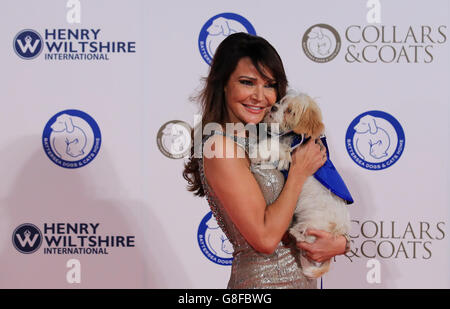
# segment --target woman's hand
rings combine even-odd
[[[292,161],[289,172],[289,175],[293,174],[303,176],[305,179],[310,176],[314,174],[327,160],[326,151],[325,147],[321,147],[320,144],[315,143],[312,137],[306,144],[295,149],[292,154]]]
[[[310,229],[306,231],[306,235],[311,235],[317,237],[314,243],[301,242],[297,242],[297,247],[305,251],[308,258],[321,263],[326,261],[332,258],[337,255],[344,254],[346,246],[346,239],[344,236],[334,237],[331,233],[321,230]]]

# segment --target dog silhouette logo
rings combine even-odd
[[[42,234],[38,227],[34,225],[29,223],[25,223],[17,227],[14,231],[12,235],[12,239],[13,245],[18,251],[24,254],[30,254],[36,252],[40,248],[43,239]]]
[[[43,144],[44,150],[49,158],[56,164],[62,167],[69,168],[79,168],[91,162],[97,156],[101,143],[101,135],[99,127],[93,118],[84,112],[76,110],[66,110],[54,115],[46,124],[43,135]]]
[[[72,160],[85,154],[85,149],[87,142],[87,138],[86,134],[84,130],[78,126],[74,125],[74,120],[80,124],[80,119],[76,119],[76,117],[65,114],[61,114],[56,120],[50,127],[52,130],[51,146],[55,153],[61,158],[67,160]]]
[[[371,170],[378,170],[388,168],[398,161],[403,152],[405,145],[405,137],[403,129],[398,121],[394,117],[387,113],[380,111],[370,111],[360,115],[354,119],[348,128],[346,136],[346,147],[349,154],[353,161],[364,168]]]
[[[15,37],[13,43],[13,48],[16,54],[21,58],[27,60],[34,59],[42,52],[44,43],[39,33],[33,30],[27,29],[19,32]]]
[[[167,122],[161,126],[157,134],[157,144],[162,154],[170,158],[175,159],[185,158],[185,157],[189,156],[191,148],[191,129],[190,125],[183,121],[175,120]]]
[[[232,13],[222,13],[211,18],[205,23],[200,32],[199,37],[199,48],[202,58],[210,65],[215,52],[220,43],[229,35],[238,32],[245,32],[251,34],[256,35],[255,29],[249,21],[240,15]]]
[[[211,212],[209,212],[203,219],[199,225],[197,238],[199,246],[203,254],[211,261],[217,264],[226,266],[231,265],[233,258],[233,247],[231,243],[221,229]]]
[[[313,61],[320,63],[328,62],[332,60],[336,57],[340,50],[341,46],[341,41],[340,37],[338,33],[334,28],[329,25],[325,24],[317,24],[310,27],[305,33],[302,40],[302,45],[304,52],[307,57]]]

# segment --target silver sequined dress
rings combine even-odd
[[[204,190],[210,207],[219,225],[233,246],[233,260],[230,279],[227,288],[235,289],[277,288],[306,289],[318,288],[316,279],[311,280],[304,277],[301,271],[300,265],[294,254],[296,249],[294,244],[286,244],[280,243],[274,253],[269,255],[258,252],[250,246],[233,223],[222,205],[213,191],[208,185],[204,172],[203,165],[203,160],[200,160],[199,169]],[[260,187],[267,205],[269,205],[275,201],[281,192],[284,184],[284,177],[278,170],[272,169],[262,169],[253,164],[250,168]],[[228,136],[248,152],[249,138],[232,136]],[[227,135],[219,131],[215,131],[211,134],[203,139],[203,143],[214,134]]]

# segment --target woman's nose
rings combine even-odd
[[[255,87],[254,93],[253,94],[253,98],[258,101],[262,101],[264,97],[264,89],[263,91],[262,87]]]

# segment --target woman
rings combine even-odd
[[[336,255],[343,254],[348,246],[346,237],[342,236],[335,238],[325,231],[310,230],[309,234],[318,237],[313,244],[303,243],[294,244],[287,242],[286,232],[289,227],[304,181],[326,162],[326,150],[313,142],[308,142],[306,146],[297,148],[292,155],[292,161],[286,183],[280,171],[273,169],[264,169],[250,164],[247,147],[253,137],[245,131],[238,132],[237,136],[225,133],[226,123],[241,124],[258,124],[275,103],[286,94],[287,82],[282,62],[276,51],[265,39],[243,33],[237,33],[227,37],[220,45],[216,51],[204,89],[200,97],[203,110],[201,133],[205,125],[212,122],[220,124],[220,129],[211,133],[203,139],[204,145],[216,155],[195,157],[193,147],[190,161],[186,164],[183,176],[189,183],[189,190],[200,196],[206,196],[216,219],[233,246],[233,263],[228,288],[317,288],[316,280],[307,279],[302,275],[299,263],[295,257],[295,246],[304,250],[311,259],[320,262],[326,261]]]

